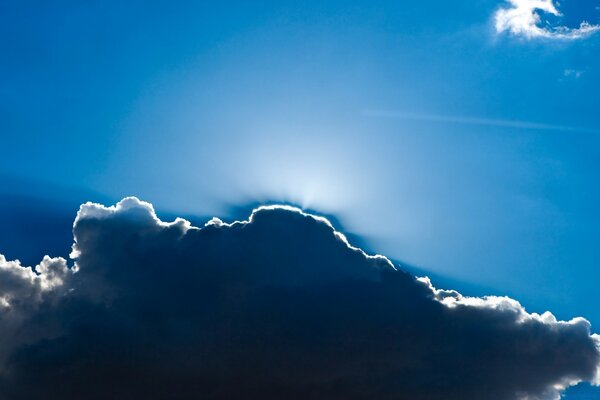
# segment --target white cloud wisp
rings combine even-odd
[[[578,27],[574,28],[560,25],[556,26],[553,25],[543,17],[544,13],[555,17],[559,17],[563,15],[558,9],[553,0],[507,0],[511,4],[507,7],[503,7],[497,10],[494,16],[495,28],[498,34],[506,32],[529,39],[541,38],[561,40],[572,40],[585,38],[600,30],[600,25],[591,24],[586,21],[582,21]]]

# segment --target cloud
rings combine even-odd
[[[580,70],[572,69],[565,69],[563,72],[564,77],[578,79],[582,76],[584,72]]]
[[[111,207],[88,203],[81,207],[74,224],[73,267],[68,268],[64,260],[45,258],[36,271],[0,258],[1,297],[10,299],[0,310],[0,333],[11,331],[20,340],[1,340],[5,355],[0,361],[0,399],[60,398],[65,399],[143,398],[147,399],[236,398],[287,399],[434,399],[459,400],[558,399],[562,390],[581,381],[598,382],[600,340],[586,320],[557,321],[551,313],[528,313],[517,301],[504,297],[471,298],[450,290],[435,289],[427,278],[417,279],[398,269],[384,256],[370,256],[353,246],[326,220],[290,207],[260,207],[246,220],[229,224],[215,218],[200,229],[179,218],[171,223],[160,222],[150,204],[129,197]],[[7,316],[18,311],[19,318],[7,324]]]
[[[411,113],[383,110],[363,110],[362,115],[366,117],[375,118],[385,118],[403,120],[449,123],[467,125],[484,126],[501,127],[523,129],[553,131],[563,131],[593,133],[600,133],[600,131],[593,129],[581,127],[549,124],[537,122],[518,120],[495,118],[490,118],[471,116],[448,115],[421,113]],[[572,70],[565,70],[564,76],[572,76],[579,78],[583,72]]]
[[[571,40],[585,38],[600,30],[600,26],[591,24],[586,21],[581,22],[578,28],[571,28],[564,26],[556,26],[552,24],[544,18],[544,13],[556,17],[562,16],[553,0],[507,0],[511,6],[505,8],[501,8],[497,10],[494,17],[496,33],[509,32],[516,36],[520,36],[530,39],[536,38],[559,39]]]
[[[7,261],[5,257],[0,254],[0,373],[7,357],[16,346],[39,338],[38,332],[21,330],[23,324],[26,319],[38,312],[40,307],[55,303],[57,300],[55,296],[56,292],[64,289],[66,282],[71,275],[65,259],[45,257],[34,269],[22,266],[19,261]]]

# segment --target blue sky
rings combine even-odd
[[[336,217],[344,230],[358,236],[370,250],[382,253],[476,296],[488,293],[514,296],[533,312],[553,311],[560,319],[581,315],[600,327],[597,293],[600,253],[599,223],[600,119],[597,96],[600,89],[600,32],[600,1],[539,2],[556,7],[557,15],[541,13],[536,25],[528,25],[518,15],[531,15],[528,1],[483,0],[471,2],[346,1],[268,2],[85,2],[6,2],[0,6],[0,112],[2,117],[0,171],[5,205],[18,196],[46,199],[71,206],[83,200],[114,201],[131,194],[152,202],[159,211],[171,215],[236,217],[235,208],[260,203],[286,202]],[[580,391],[567,398],[584,399]],[[518,17],[499,20],[498,14]]]

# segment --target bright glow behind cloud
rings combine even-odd
[[[584,38],[600,30],[600,26],[591,24],[586,21],[581,22],[579,28],[571,28],[564,26],[554,26],[547,21],[543,19],[541,13],[546,13],[556,17],[563,16],[557,8],[553,0],[508,0],[511,7],[498,9],[495,14],[495,28],[497,33],[509,32],[516,36],[522,36],[528,39],[538,38],[557,39],[566,39],[568,40]]]

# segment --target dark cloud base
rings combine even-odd
[[[385,257],[368,255],[350,245],[327,221],[290,208],[266,207],[255,210],[249,221],[225,224],[216,219],[199,229],[180,219],[168,224],[157,219],[150,205],[131,197],[110,208],[88,203],[81,207],[74,225],[74,267],[68,269],[65,260],[46,258],[35,272],[0,257],[0,399],[396,399],[461,400],[557,399],[563,389],[580,381],[596,382],[600,358],[598,337],[590,333],[589,323],[581,318],[566,322],[557,321],[551,314],[529,314],[515,301],[504,297],[470,298],[433,288],[427,279],[417,279],[395,268]]]

